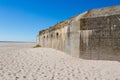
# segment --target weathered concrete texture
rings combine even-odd
[[[67,25],[65,24],[68,24],[68,21],[64,21],[66,22],[62,22],[58,24],[57,24],[53,27],[49,28],[49,29],[42,32],[42,30],[39,35],[39,39],[36,40],[40,40],[39,43],[42,47],[47,47],[54,48],[59,50],[66,51],[66,47],[65,44],[66,46],[66,41],[67,29]]]
[[[87,39],[84,40],[89,40],[85,43],[81,41],[79,42],[84,43],[84,44],[79,47],[84,48],[83,52],[80,52],[84,54],[80,55],[84,57],[84,58],[95,59],[103,59],[118,60],[120,59],[120,23],[119,19],[120,15],[111,15],[113,16],[109,15],[111,16],[107,16],[103,17],[105,16],[94,18],[89,18],[81,19],[81,22],[84,22],[84,25],[81,26],[81,31],[83,31],[81,35],[84,37],[86,36],[82,35],[86,31],[92,31],[90,32],[89,33],[89,37],[87,34],[86,37]],[[85,56],[83,55],[88,55],[89,53],[89,56]],[[82,37],[81,39],[83,39]]]
[[[50,28],[46,30],[42,31],[40,31],[39,35],[37,38],[37,43],[44,47],[48,47],[60,50],[65,52],[71,55],[76,57],[80,57],[86,59],[99,59],[116,60],[120,60],[120,6],[114,6],[116,7],[111,7],[99,9],[96,9],[85,12],[70,19],[66,21],[61,22]]]

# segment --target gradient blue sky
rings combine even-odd
[[[87,10],[95,8],[99,8],[109,6],[120,5],[120,0],[0,0],[0,41],[35,41],[36,39],[36,35],[37,35],[39,30],[45,29],[57,23],[57,22],[65,20],[70,18],[71,17],[81,13]]]

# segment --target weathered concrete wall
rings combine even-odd
[[[66,51],[73,56],[78,57],[80,57],[80,50],[79,52],[80,44],[80,17],[81,19],[83,15],[87,13],[86,12],[84,13],[79,15],[74,17],[74,19],[73,17],[69,23],[68,27],[68,31],[66,32],[68,32],[67,37],[67,43],[69,44],[66,45],[68,50]]]
[[[82,45],[80,46],[85,49],[84,50],[83,52],[80,52],[84,54],[80,55],[84,58],[93,59],[106,59],[113,60],[117,59],[117,60],[119,59],[120,61],[120,19],[119,21],[120,15],[111,15],[109,16],[104,16],[93,18],[87,18],[81,19],[81,22],[85,24],[81,25],[81,30],[83,31],[82,33],[86,31],[92,31],[90,32],[89,33],[89,37],[86,39],[88,40],[87,44]],[[89,55],[90,56],[85,56],[85,55]],[[83,46],[85,45],[85,47]]]
[[[85,12],[70,19],[66,21],[61,22],[50,28],[46,30],[42,31],[40,31],[39,35],[37,38],[37,43],[41,45],[43,47],[45,47],[57,49],[65,52],[71,55],[76,57],[80,57],[86,59],[98,59],[104,60],[102,59],[111,60],[120,60],[120,6],[114,6],[116,7],[111,7],[99,9],[96,9]]]
[[[57,24],[53,27],[47,30],[40,32],[39,37],[39,41],[40,39],[39,44],[43,47],[45,47],[57,49],[62,51],[66,52],[66,44],[67,40],[66,42],[67,38],[66,40],[67,32],[67,28],[69,28],[65,25],[68,24],[68,21],[63,21],[65,22],[62,22],[58,24]],[[61,27],[62,25],[62,29]]]

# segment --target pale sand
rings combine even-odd
[[[53,49],[47,48],[32,48],[34,44],[29,44],[20,43],[22,44],[14,43],[10,44],[6,43],[0,43],[0,80],[120,80],[120,62],[114,61],[107,61],[89,60],[85,60],[74,58],[64,53]]]

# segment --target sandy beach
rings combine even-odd
[[[120,62],[116,61],[111,61],[93,60],[85,60],[72,57],[68,55],[63,52],[59,51],[49,48],[34,48],[32,47],[36,44],[32,43],[0,43],[0,80],[120,80]]]

